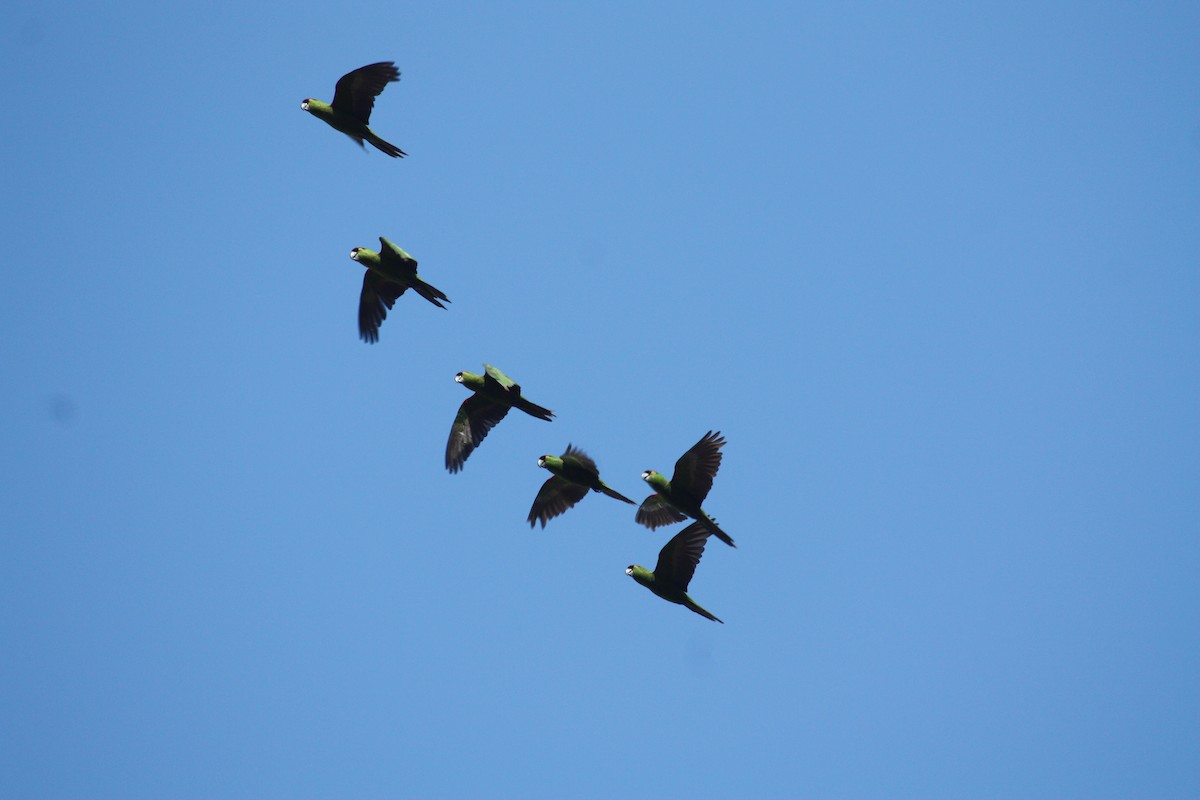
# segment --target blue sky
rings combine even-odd
[[[10,256],[0,306],[0,520],[0,795],[8,797],[1186,797],[1200,788],[1200,49],[1200,9],[1191,3],[925,4],[348,4],[41,4],[0,10],[8,116],[1,230]],[[740,547],[711,542],[690,589],[724,626],[657,599],[623,574],[628,563],[651,565],[673,531],[637,527],[630,508],[595,494],[541,531],[524,520],[544,475],[535,458],[580,445],[619,492],[644,497],[643,469],[663,470],[710,428],[726,434],[725,458],[707,505]],[[441,465],[450,422],[465,394],[452,375],[495,363],[559,416],[550,424],[512,413],[453,477]],[[347,252],[392,237],[453,302],[445,312],[405,294],[370,347],[356,338],[359,268]],[[303,97],[329,98],[340,74],[375,60],[395,60],[404,76],[378,99],[371,125],[410,157],[367,152],[298,109]]]

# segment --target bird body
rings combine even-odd
[[[536,417],[548,421],[554,416],[551,411],[529,401],[522,396],[520,386],[492,366],[485,364],[485,373],[481,375],[463,371],[457,374],[456,380],[478,395],[492,401],[508,405]]]
[[[494,367],[484,363],[485,373],[481,375],[464,371],[457,373],[454,379],[474,393],[462,403],[454,421],[447,444],[445,463],[447,469],[453,474],[461,470],[467,458],[496,424],[506,416],[510,408],[516,408],[539,419],[551,421],[554,415],[552,411],[529,401],[522,396],[520,386]]]
[[[627,566],[626,574],[664,600],[684,606],[700,615],[723,624],[721,620],[696,603],[687,593],[687,589],[702,555],[706,541],[710,533],[699,521],[686,527],[661,549],[655,569],[651,571],[637,565]]]
[[[375,134],[368,125],[375,98],[381,93],[388,83],[398,81],[400,73],[393,62],[380,62],[362,67],[344,75],[337,81],[333,102],[327,103],[310,97],[302,101],[301,108],[354,140],[364,148],[364,140],[391,157],[403,157],[406,153]]]
[[[653,470],[642,472],[642,478],[655,490],[640,506],[635,517],[637,522],[652,529],[690,518],[697,520],[707,530],[728,545],[736,547],[732,539],[702,507],[720,465],[722,456],[720,449],[726,442],[719,432],[710,431],[678,460],[671,480]]]
[[[561,456],[544,455],[538,458],[538,466],[552,473],[538,492],[527,518],[532,528],[540,520],[543,529],[549,520],[563,513],[581,500],[590,490],[602,493],[629,504],[635,503],[614,490],[601,480],[595,462],[582,451],[569,444]]]
[[[359,326],[360,338],[369,343],[378,342],[380,326],[394,303],[409,287],[439,308],[446,308],[441,301],[451,302],[446,295],[420,278],[417,273],[417,261],[406,252],[385,237],[380,237],[380,251],[374,251],[361,247],[352,248],[350,258],[366,267],[359,302]]]

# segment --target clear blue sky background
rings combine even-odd
[[[0,14],[6,113],[0,229],[8,256],[0,308],[0,796],[16,798],[409,797],[1196,797],[1200,792],[1200,10],[1195,3],[843,4],[297,3],[9,4]],[[650,565],[673,530],[637,527],[631,508],[594,494],[543,531],[524,521],[542,479],[536,456],[579,444],[620,492],[643,498],[642,470],[664,470],[709,428],[729,438],[708,506],[741,546],[709,545],[691,591],[725,626],[659,600],[623,575],[629,562]],[[441,466],[446,435],[464,392],[452,375],[495,363],[559,416],[551,425],[513,413],[453,477]],[[445,312],[406,294],[371,347],[358,341],[355,312],[362,270],[346,254],[383,234],[405,247],[454,303]],[[372,126],[411,157],[365,152],[298,108],[305,96],[331,99],[336,78],[365,63],[395,59],[404,76],[378,100]]]

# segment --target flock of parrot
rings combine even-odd
[[[650,469],[640,476],[654,491],[639,505],[634,520],[652,530],[689,519],[695,520],[662,547],[654,570],[631,564],[625,573],[661,598],[683,606],[708,619],[723,622],[689,597],[687,590],[710,534],[733,548],[735,543],[702,507],[721,463],[724,437],[711,430],[677,460],[671,479]],[[459,408],[452,424],[445,454],[445,467],[456,474],[492,428],[514,408],[541,420],[552,421],[553,412],[525,398],[519,385],[493,366],[484,363],[484,373],[458,372],[454,380],[472,392]],[[349,256],[365,268],[359,301],[358,322],[360,338],[369,344],[379,341],[379,329],[397,299],[409,288],[443,310],[450,298],[417,275],[417,261],[389,239],[381,236],[379,252],[355,246]],[[366,141],[390,157],[402,157],[407,154],[372,131],[368,125],[375,100],[389,83],[398,81],[400,73],[393,62],[377,62],[352,71],[338,79],[331,104],[307,97],[300,107],[365,147]],[[595,461],[570,443],[560,456],[541,455],[536,464],[551,473],[536,495],[527,519],[532,527],[558,517],[594,491],[631,505],[636,504],[601,480]]]

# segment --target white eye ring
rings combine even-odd
[[[350,250],[350,257],[354,260],[358,261],[358,252],[359,252],[357,248]]]
[[[626,575],[632,575],[633,569],[632,571],[632,567],[630,567],[625,570]]]
[[[454,379],[456,382],[461,383],[463,382],[463,378],[461,374],[457,374]]]
[[[307,110],[308,108],[308,101],[306,101],[308,100],[302,101],[301,106],[302,110]]]
[[[644,480],[648,479],[648,478],[651,474],[651,472],[647,470],[642,473],[641,478]]]
[[[546,461],[544,457],[539,457],[537,461],[537,465],[540,467],[544,467]]]

